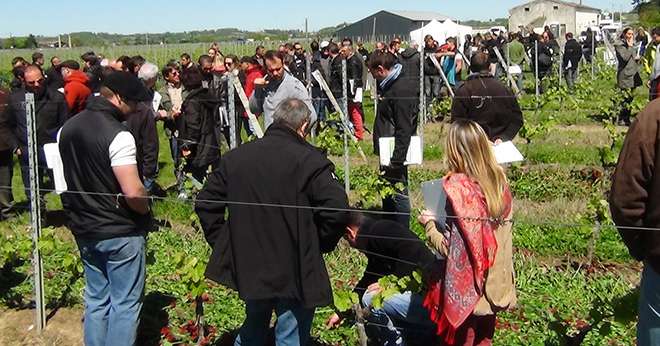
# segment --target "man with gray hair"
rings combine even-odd
[[[160,95],[154,89],[157,80],[159,70],[156,65],[147,62],[141,66],[138,72],[138,77],[142,82],[150,94],[150,101],[142,102],[138,103],[135,112],[127,117],[126,125],[133,136],[136,144],[136,153],[139,172],[146,190],[151,194],[160,194],[161,191],[155,181],[158,174],[158,165],[159,143],[156,124],[157,114],[153,104],[160,103]]]
[[[224,155],[217,170],[210,175],[204,188],[198,196],[195,207],[206,238],[213,250],[206,271],[208,278],[237,291],[246,304],[246,318],[234,345],[264,345],[273,309],[277,316],[275,335],[277,345],[306,345],[309,337],[315,308],[331,304],[333,300],[329,278],[322,255],[333,250],[344,233],[348,218],[346,193],[335,177],[333,164],[320,151],[305,140],[310,128],[311,116],[307,102],[297,99],[284,99],[273,113],[273,123],[267,130],[263,138],[244,144]],[[241,203],[224,203],[234,200]]]

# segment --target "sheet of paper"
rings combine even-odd
[[[442,183],[442,179],[438,179],[436,180],[426,181],[421,184],[421,188],[423,193],[425,209],[432,212],[436,218],[436,221],[439,226],[444,228],[446,221],[446,195]]]
[[[410,142],[407,153],[406,160],[403,164],[407,165],[422,164],[423,158],[423,150],[420,136],[412,136]],[[383,166],[389,166],[392,157],[394,153],[395,139],[394,137],[381,137],[379,140],[379,148],[380,164]]]
[[[514,75],[521,74],[522,72],[522,70],[520,66],[518,65],[510,65],[509,68],[509,73]]]
[[[493,146],[493,151],[495,155],[496,159],[499,164],[515,162],[523,161],[524,157],[511,141],[507,141]]]
[[[44,145],[44,152],[48,167],[53,170],[53,176],[54,180],[55,190],[57,194],[61,194],[67,191],[67,185],[64,176],[63,165],[59,150],[59,147],[57,143],[50,143]]]
[[[162,99],[162,95],[160,93],[156,92],[154,92],[154,97],[152,101],[152,105],[154,110],[154,112],[158,112],[159,107]]]

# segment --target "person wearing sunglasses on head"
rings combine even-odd
[[[11,137],[9,141],[13,151],[20,159],[23,182],[28,195],[30,186],[28,156],[28,127],[26,114],[25,97],[28,92],[34,95],[34,106],[37,132],[39,177],[42,191],[53,187],[49,183],[53,181],[44,179],[48,173],[43,147],[46,144],[55,142],[58,129],[63,125],[68,116],[68,110],[64,95],[56,90],[47,88],[46,81],[41,69],[34,65],[28,65],[24,71],[24,88],[13,90],[10,95],[3,119],[7,121],[11,130]],[[41,205],[45,207],[45,203]]]

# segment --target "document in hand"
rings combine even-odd
[[[160,93],[156,92],[154,92],[154,96],[152,101],[152,105],[154,110],[154,112],[158,112],[162,98],[162,96]]]
[[[412,136],[410,142],[404,164],[407,165],[422,164],[423,151],[422,147],[421,138],[418,136]],[[381,137],[379,140],[379,144],[380,166],[389,166],[394,151],[395,141],[395,137]]]
[[[514,162],[523,161],[524,159],[523,155],[522,155],[511,141],[507,141],[493,146],[493,151],[495,155],[496,159],[499,164]]]
[[[59,150],[59,147],[57,143],[50,143],[44,145],[44,152],[48,167],[53,170],[53,174],[55,189],[56,194],[61,194],[67,191],[67,185],[64,176],[63,165]]]
[[[513,75],[518,75],[522,73],[522,70],[520,66],[518,65],[510,65],[509,68],[509,73]]]
[[[435,180],[427,181],[421,184],[421,188],[423,193],[425,209],[433,213],[436,218],[437,223],[441,228],[445,227],[447,214],[445,209],[447,197],[442,183],[442,179]]]

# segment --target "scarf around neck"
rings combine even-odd
[[[484,194],[477,183],[464,174],[451,174],[443,180],[443,186],[457,218],[452,224],[450,232],[449,247],[444,278],[435,283],[431,283],[424,300],[424,305],[430,312],[431,319],[437,324],[437,335],[443,335],[447,344],[453,344],[456,331],[473,312],[480,298],[484,295],[485,281],[487,270],[493,265],[498,246],[495,235],[495,231],[499,226],[497,222],[489,220],[490,218]],[[512,197],[508,186],[504,194],[506,207],[503,215],[509,215],[512,205]]]
[[[398,63],[396,64],[395,64],[390,72],[387,77],[380,82],[380,85],[381,89],[385,89],[392,82],[398,78],[402,70],[402,65]]]

